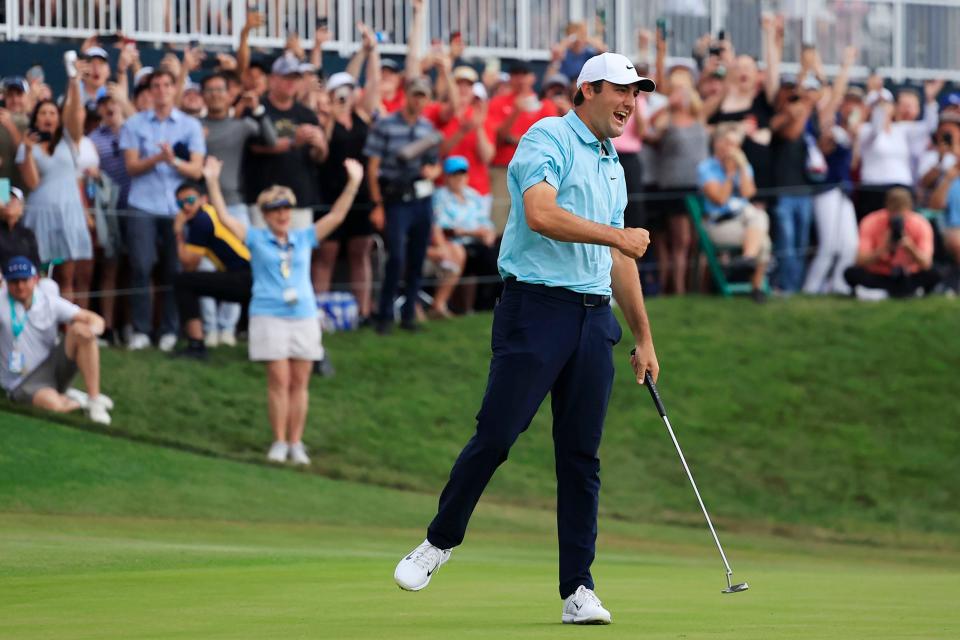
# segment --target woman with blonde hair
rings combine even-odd
[[[708,155],[709,135],[704,122],[702,103],[692,84],[684,82],[672,82],[667,106],[656,114],[647,141],[655,145],[658,168],[658,189],[664,196],[655,203],[655,210],[659,212],[654,232],[661,291],[683,295],[686,291],[688,260],[692,244],[692,229],[685,202],[686,195],[697,193],[697,167]]]
[[[310,461],[302,441],[308,406],[308,388],[313,362],[323,358],[320,327],[310,272],[312,251],[343,222],[350,210],[363,178],[363,166],[354,159],[343,160],[347,178],[344,187],[328,214],[304,229],[291,229],[292,212],[297,200],[289,188],[275,185],[263,191],[256,200],[266,223],[266,228],[250,228],[229,215],[216,178],[219,174],[219,161],[209,158],[204,170],[210,201],[225,226],[249,248],[253,280],[252,295],[249,311],[249,354],[251,360],[265,362],[268,381],[268,414],[275,439],[268,453],[268,460],[282,463],[288,459],[296,465],[308,465]]]

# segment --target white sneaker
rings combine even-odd
[[[90,401],[89,395],[84,391],[74,388],[69,388],[65,391],[64,395],[78,403],[82,409],[87,409]],[[98,398],[101,403],[103,404],[107,411],[112,411],[114,408],[114,403],[110,397],[101,393]]]
[[[127,346],[128,350],[133,351],[143,350],[148,348],[152,345],[148,335],[141,333],[133,333],[130,338]]]
[[[882,289],[869,288],[859,285],[857,285],[854,290],[855,296],[858,300],[865,301],[881,301],[889,298],[889,294],[886,290]]]
[[[107,404],[104,400],[104,396],[100,395],[89,399],[86,408],[88,418],[92,421],[104,425],[110,425],[111,421],[111,417],[108,411]]]
[[[219,335],[219,341],[222,346],[234,348],[237,344],[235,333],[232,331],[221,331]]]
[[[283,463],[286,462],[289,449],[288,443],[277,441],[272,444],[267,455],[267,460],[271,462]]]
[[[565,599],[562,614],[562,623],[567,624],[611,624],[611,613],[601,606],[601,602],[592,590],[581,585],[574,594]]]
[[[306,452],[306,449],[302,442],[298,442],[290,445],[288,454],[291,462],[296,465],[304,465],[302,466],[310,465],[311,461]]]
[[[177,341],[177,335],[168,333],[161,336],[158,343],[159,350],[166,353],[172,352],[176,345]]]
[[[204,339],[204,343],[206,347],[210,349],[215,348],[219,346],[221,342],[219,334],[215,331],[210,331],[212,332],[207,333]]]
[[[429,540],[425,540],[398,563],[394,577],[396,582],[401,589],[409,591],[419,591],[426,587],[438,569],[449,560],[452,550],[444,550],[432,545]]]

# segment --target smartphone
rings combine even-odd
[[[5,205],[10,202],[11,196],[11,182],[10,178],[0,178],[0,204]]]
[[[667,32],[668,24],[666,18],[659,18],[656,22],[656,27],[660,34],[661,39],[666,40],[667,38]]]
[[[720,41],[724,41],[726,38],[726,34],[725,29],[721,29],[718,33],[718,38],[716,38]]]
[[[110,34],[106,34],[98,35],[97,39],[100,44],[106,46],[111,46],[117,44],[120,40],[120,36],[114,32]]]
[[[385,31],[376,31],[375,36],[377,43],[381,44],[386,43],[391,43],[391,37],[389,33]]]
[[[328,29],[328,16],[317,16],[315,24],[316,29]]]
[[[26,74],[26,78],[30,81],[36,80],[40,82],[43,82],[45,78],[43,67],[40,65],[34,65],[28,70]]]

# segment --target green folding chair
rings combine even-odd
[[[721,296],[728,297],[738,294],[751,294],[753,285],[749,282],[732,282],[728,279],[726,270],[719,257],[720,252],[740,253],[741,246],[719,247],[714,244],[707,232],[704,220],[704,209],[702,200],[699,195],[690,194],[686,195],[686,206],[699,239],[699,246],[707,261],[710,272],[717,289]],[[769,284],[765,275],[762,287],[765,292],[769,294]]]

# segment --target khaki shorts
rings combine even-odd
[[[492,203],[490,211],[491,218],[498,234],[502,236],[510,210],[510,195],[508,190],[507,167],[497,167],[493,166],[489,168]]]
[[[248,332],[249,338],[249,358],[253,361],[276,361],[290,359],[317,361],[324,359],[324,350],[321,343],[321,332],[318,318],[287,318],[268,316],[252,316],[249,320]]]
[[[70,385],[78,370],[76,362],[70,360],[65,351],[65,341],[61,341],[50,353],[47,358],[24,378],[9,394],[10,399],[17,403],[32,404],[33,396],[42,389],[53,388],[59,393],[64,393]]]
[[[746,205],[740,214],[733,218],[720,222],[707,222],[705,226],[708,235],[713,243],[720,249],[737,248],[742,247],[747,229],[756,228],[764,233],[764,238],[757,258],[759,262],[766,263],[770,260],[772,245],[769,235],[769,218],[766,212],[752,205]]]

